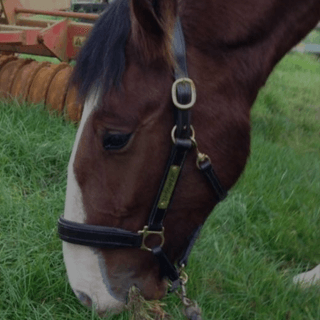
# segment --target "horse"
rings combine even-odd
[[[112,2],[96,23],[78,58],[73,77],[73,84],[77,86],[84,110],[68,166],[67,188],[64,215],[59,221],[60,236],[63,241],[63,254],[70,284],[75,294],[84,305],[94,306],[101,316],[110,311],[119,312],[124,308],[129,289],[135,285],[146,299],[161,299],[168,291],[168,279],[175,283],[180,277],[175,264],[184,265],[200,229],[213,209],[238,180],[245,167],[250,151],[250,111],[260,89],[277,63],[282,57],[315,27],[320,18],[320,2],[315,0],[117,0]]]

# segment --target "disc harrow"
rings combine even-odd
[[[72,68],[68,63],[75,59],[92,28],[92,23],[99,18],[99,14],[70,11],[70,0],[43,1],[39,0],[0,0],[0,99],[15,99],[22,103],[26,101],[33,104],[44,103],[50,111],[54,110],[60,114],[64,114],[66,119],[76,122],[80,120],[82,113],[82,106],[77,99],[77,90],[70,85],[70,77],[72,73]],[[39,62],[32,59],[23,59],[18,57],[20,53],[42,56],[54,57],[63,62],[56,64],[48,62]],[[108,1],[104,0],[104,5],[101,4],[97,13],[108,5]],[[88,0],[90,5],[96,1]]]
[[[72,67],[67,63],[63,62],[58,64],[54,64],[49,62],[40,62],[30,59],[22,59],[12,55],[0,55],[0,99],[15,99],[21,103],[25,101],[32,104],[44,103],[47,107],[49,111],[55,110],[58,114],[62,114],[68,120],[75,122],[79,122],[82,114],[82,106],[77,99],[77,90],[70,85],[70,78],[72,71]]]

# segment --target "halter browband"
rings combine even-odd
[[[61,216],[58,221],[58,233],[61,240],[71,243],[81,245],[100,248],[139,248],[143,250],[150,251],[158,260],[160,267],[161,276],[169,278],[173,283],[179,279],[179,274],[178,270],[175,266],[168,258],[162,248],[165,241],[163,223],[172,200],[175,188],[184,164],[187,155],[191,148],[195,148],[197,153],[197,166],[201,172],[203,172],[215,192],[216,200],[221,201],[226,197],[227,193],[223,187],[214,171],[209,157],[199,152],[195,138],[195,133],[191,123],[191,109],[196,100],[196,91],[193,81],[188,77],[185,42],[182,28],[179,17],[175,25],[173,47],[176,63],[174,73],[175,81],[172,87],[172,98],[174,106],[175,124],[171,134],[173,143],[170,155],[163,178],[150,215],[148,224],[140,231],[136,233],[122,229],[103,226],[90,225],[83,223],[78,223],[67,220]],[[187,264],[188,257],[202,226],[198,226],[188,239],[188,245],[184,252],[177,263],[179,267]],[[151,235],[155,235],[159,237],[159,244],[154,247],[150,248],[146,245],[146,239]]]

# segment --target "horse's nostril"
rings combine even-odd
[[[92,299],[86,294],[82,292],[78,291],[77,294],[78,299],[82,302],[85,306],[92,307]]]

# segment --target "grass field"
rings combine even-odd
[[[227,199],[216,208],[209,219],[191,256],[188,271],[190,278],[188,289],[190,297],[198,301],[203,311],[203,319],[249,320],[281,320],[320,319],[320,288],[301,289],[292,283],[292,276],[320,263],[320,84],[320,63],[314,57],[300,54],[290,54],[280,63],[259,95],[252,112],[252,145],[251,156],[245,172]],[[92,311],[82,307],[73,294],[67,282],[60,241],[56,233],[56,220],[63,210],[66,184],[66,168],[76,130],[74,125],[66,123],[59,117],[49,116],[43,107],[20,106],[16,103],[0,102],[0,320],[36,320],[40,319],[71,320],[99,319]],[[176,296],[169,296],[164,299],[166,311],[172,315],[172,319],[184,319],[180,311],[181,305]],[[128,312],[109,318],[115,320],[127,320],[132,318]]]

